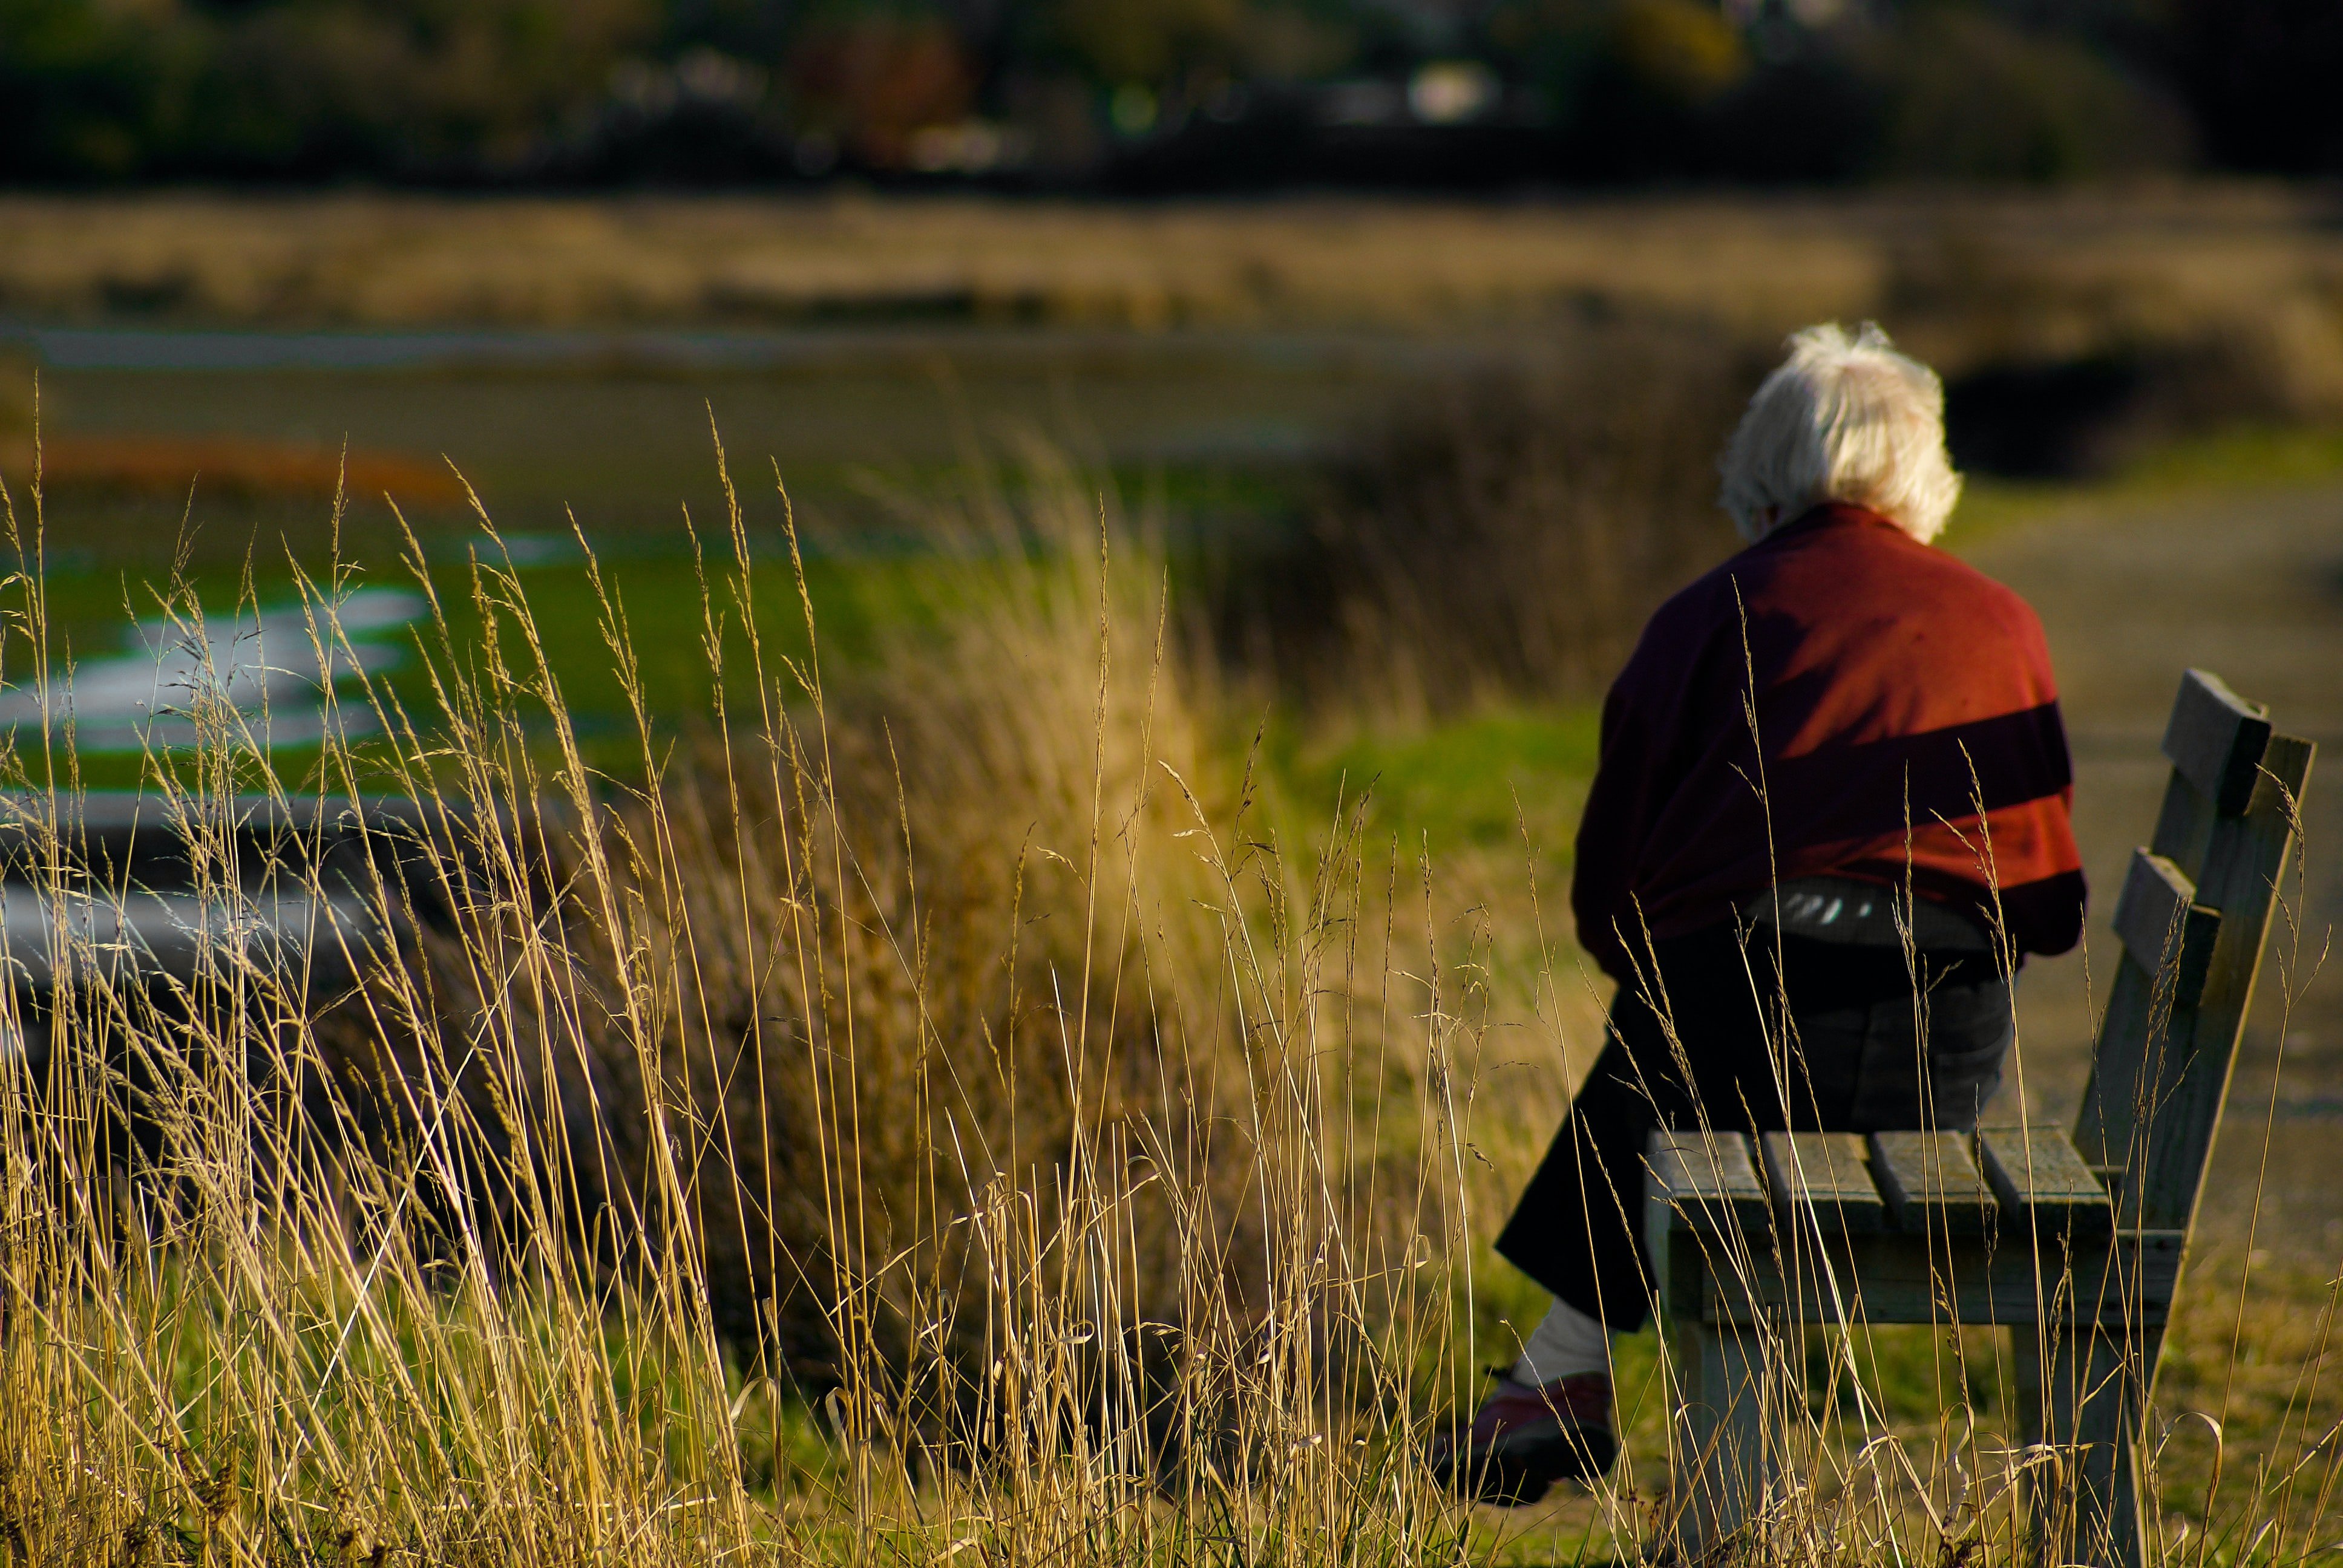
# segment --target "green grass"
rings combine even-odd
[[[2125,471],[2117,482],[2127,490],[2173,487],[2246,489],[2329,482],[2343,477],[2343,429],[2244,427],[2171,444],[2146,456]]]
[[[646,707],[674,738],[716,722],[719,692],[736,712],[753,710],[758,682],[739,607],[721,595],[715,603],[725,657],[720,681],[710,664],[701,566],[687,554],[670,553],[603,562],[600,589],[582,559],[513,569],[509,580],[531,607],[537,635],[582,743],[599,760],[619,768],[641,750],[631,731],[630,705],[608,636],[607,614],[616,612],[632,653]],[[163,576],[129,569],[51,573],[45,593],[52,658],[82,662],[120,656],[130,645],[132,621],[188,615],[191,602],[213,623],[231,621],[242,604],[270,609],[300,604],[302,590],[286,569],[265,575],[216,566],[190,573],[176,593]],[[895,636],[932,624],[940,609],[969,591],[964,566],[951,557],[932,555],[863,561],[815,557],[805,565],[805,589],[818,626],[823,657],[834,671],[850,670],[873,658],[881,625]],[[768,676],[779,672],[784,658],[803,665],[812,643],[799,588],[784,549],[761,550],[751,594]],[[478,649],[493,617],[507,659],[521,662],[523,650],[494,604],[506,591],[486,577],[487,605],[476,597],[474,568],[463,560],[437,560],[429,567],[428,585],[446,613],[447,639],[455,649]],[[402,650],[382,689],[414,715],[433,708],[427,667],[444,657],[439,632],[428,618],[369,640]],[[21,579],[0,588],[0,613],[8,618],[0,661],[13,685],[29,678],[25,584]],[[88,751],[78,757],[84,783],[90,788],[132,788],[141,781],[146,763],[135,754]],[[402,563],[350,575],[347,586],[416,589],[416,578]],[[319,752],[314,744],[276,748],[272,763],[287,780],[300,779]],[[37,744],[29,729],[16,737],[21,755]],[[710,559],[707,574],[720,577],[729,563]]]
[[[1286,799],[1316,810],[1367,795],[1372,829],[1438,855],[1493,852],[1518,864],[1525,830],[1537,849],[1540,874],[1567,875],[1578,809],[1597,759],[1599,710],[1590,703],[1499,707],[1458,716],[1313,727],[1284,714],[1265,731],[1264,759]],[[718,685],[708,657],[702,574],[721,578],[729,568],[715,540],[704,563],[681,551],[617,556],[601,563],[601,585],[623,619],[648,709],[675,731],[714,722]],[[805,562],[805,584],[828,668],[847,673],[876,658],[882,636],[919,635],[986,590],[965,553],[931,551],[871,558],[817,554]],[[639,749],[624,728],[629,706],[607,639],[604,606],[588,565],[578,559],[515,568],[510,578],[528,601],[542,648],[585,744],[614,765]],[[53,649],[81,660],[116,656],[127,646],[132,613],[152,621],[171,597],[163,573],[122,568],[52,571],[45,580]],[[810,647],[798,587],[780,540],[759,545],[753,607],[769,672],[783,658],[803,662]],[[282,563],[271,572],[217,563],[188,573],[184,588],[211,618],[227,619],[241,601],[273,607],[298,603],[299,588]],[[428,573],[457,648],[476,646],[485,625],[471,564],[440,550]],[[436,656],[437,634],[427,620],[378,640],[407,650],[384,684],[412,713],[431,704],[423,653]],[[725,635],[724,699],[737,713],[755,699],[756,684],[739,611],[725,590],[716,599]],[[0,588],[0,611],[10,618],[4,664],[13,681],[27,668],[22,581]],[[84,782],[101,789],[135,787],[144,766],[135,755],[84,753]],[[387,550],[347,579],[350,587],[415,588],[411,571]],[[316,747],[280,747],[274,759],[282,777],[299,778]],[[493,568],[495,550],[482,540],[470,550]]]
[[[1599,709],[1584,702],[1544,706],[1504,705],[1452,716],[1321,725],[1314,732],[1291,721],[1272,725],[1264,739],[1264,756],[1287,800],[1316,819],[1296,825],[1322,831],[1336,801],[1366,799],[1365,827],[1373,837],[1395,839],[1406,856],[1427,852],[1442,864],[1461,857],[1507,864],[1517,877],[1527,854],[1533,853],[1543,892],[1559,896],[1571,866],[1577,820],[1599,752]]]
[[[2314,427],[2279,427],[2248,425],[2165,443],[2130,461],[2110,476],[2081,480],[2019,480],[1970,475],[1944,542],[1957,551],[2012,528],[2046,520],[2078,504],[2150,498],[2165,495],[2280,488],[2331,484],[2343,479],[2343,430]]]

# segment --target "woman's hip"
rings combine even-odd
[[[1610,1070],[1630,1080],[1662,1124],[1755,1131],[1787,1129],[1864,1131],[1899,1127],[1970,1128],[1997,1085],[2013,1032],[2008,980],[1978,966],[1933,965],[1921,954],[1917,982],[1902,953],[1802,952],[1785,944],[1744,949],[1731,932],[1680,940],[1663,947],[1656,995],[1624,986],[1612,1010]]]

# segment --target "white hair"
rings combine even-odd
[[[1749,541],[1825,502],[1852,504],[1880,513],[1924,544],[1941,533],[1962,488],[1945,447],[1942,385],[1931,368],[1895,350],[1886,334],[1871,322],[1853,335],[1834,322],[1805,328],[1788,337],[1789,357],[1759,387],[1720,461],[1723,482],[1720,503]]]

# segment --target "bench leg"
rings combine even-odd
[[[1681,1396],[1674,1463],[1675,1546],[1681,1560],[1698,1562],[1745,1525],[1772,1486],[1774,1452],[1766,1421],[1765,1372],[1761,1334],[1748,1328],[1694,1321],[1677,1322],[1672,1338],[1676,1347]]]
[[[2067,1563],[2093,1564],[2102,1568],[2145,1568],[2145,1537],[2138,1448],[2143,1426],[2147,1373],[2160,1333],[2139,1334],[2085,1325],[2052,1325],[2036,1332],[2020,1331],[2016,1347],[2019,1379],[2020,1431],[2028,1442],[2048,1444],[2058,1452],[2057,1464],[2039,1464],[2027,1472],[2026,1491],[2035,1562],[2047,1568]]]

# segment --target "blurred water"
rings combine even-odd
[[[198,739],[203,723],[235,723],[266,744],[315,744],[328,731],[351,737],[373,731],[377,720],[364,706],[327,705],[327,692],[357,673],[379,673],[397,666],[403,650],[384,638],[419,619],[428,607],[418,594],[387,588],[360,588],[347,595],[333,608],[338,638],[322,613],[297,604],[244,608],[229,616],[134,622],[123,654],[77,661],[45,685],[0,687],[0,729],[73,726],[76,749],[87,752],[118,752],[188,744]]]
[[[977,457],[1014,474],[1041,440],[1137,502],[1159,486],[1188,523],[1239,527],[1262,513],[1262,491],[1291,487],[1312,454],[1378,409],[1488,352],[1471,337],[1364,332],[856,327],[730,332],[558,330],[275,331],[0,325],[0,350],[15,345],[39,362],[45,426],[55,438],[257,442],[331,454],[344,448],[403,457],[435,471],[452,462],[504,529],[566,533],[573,515],[602,547],[679,538],[679,501],[699,519],[725,515],[713,450],[719,432],[755,529],[779,527],[775,477],[786,483],[799,519],[836,538],[885,529],[896,512],[874,494],[946,480]],[[105,520],[76,542],[88,565],[168,557],[192,493],[195,520],[222,552],[323,532],[317,498],[241,496],[190,462],[186,484],[138,498],[85,492],[70,499],[74,516]],[[408,506],[407,519],[425,533],[471,528],[466,507]],[[372,492],[353,497],[351,527],[378,539],[394,532]]]

